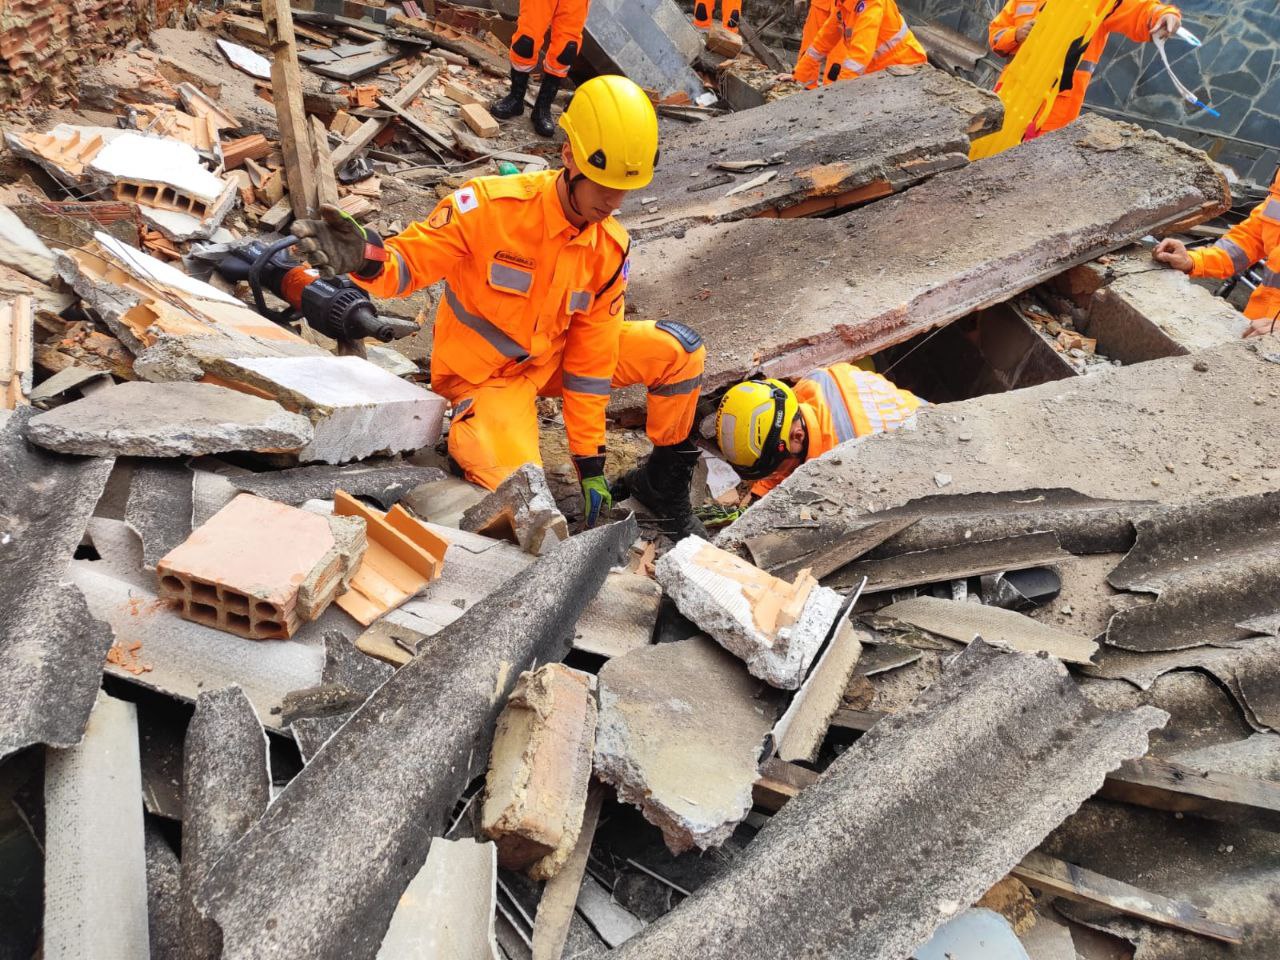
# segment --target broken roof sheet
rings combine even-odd
[[[1243,621],[1280,614],[1280,493],[1272,492],[1239,497],[1198,500],[1172,508],[1137,524],[1137,542],[1107,580],[1115,588],[1157,594],[1155,602],[1123,609],[1112,618],[1107,633],[1107,643],[1121,648],[1151,652],[1238,641],[1256,632],[1236,626]]]
[[[852,447],[843,446],[801,466],[776,489],[754,505],[718,539],[733,542],[795,522],[800,508],[849,523],[937,492],[932,474],[944,463],[956,494],[1065,487],[1096,498],[1180,502],[1218,494],[1228,487],[1244,495],[1274,489],[1277,476],[1270,450],[1280,430],[1280,405],[1255,405],[1252,398],[1280,388],[1280,365],[1266,361],[1262,355],[1280,350],[1280,340],[1233,343],[1191,356],[1164,359],[1003,394],[985,396],[920,411],[917,429],[873,436]],[[1232,449],[1230,461],[1221,453]]]
[[[1222,212],[1230,203],[1224,179],[1204,154],[1155,134],[1088,115],[1076,123],[964,168],[941,174],[903,193],[836,218],[789,221],[754,220],[689,228],[685,235],[639,244],[634,251],[628,306],[642,319],[678,318],[700,332],[708,347],[703,390],[719,388],[752,373],[783,377],[799,376],[822,364],[862,357],[1023,291],[1071,266],[1131,242],[1161,226],[1181,221],[1197,222]],[[795,287],[798,269],[807,274],[803,294]]]
[[[995,96],[941,71],[925,66],[905,75],[881,71],[854,84],[838,84],[787,96],[755,108],[684,126],[663,136],[661,160],[651,184],[624,200],[622,220],[634,240],[669,235],[694,224],[728,221],[788,210],[787,216],[816,213],[815,206],[831,209],[890,195],[942,171],[967,165],[970,140],[998,128],[1002,108]],[[776,178],[759,188],[725,197],[729,189],[754,177],[760,170],[739,173],[737,182],[700,190],[719,171],[706,169],[711,161],[761,160],[783,153]]]
[[[108,625],[94,618],[81,592],[69,582],[68,566],[106,484],[114,460],[57,455],[29,445],[22,437],[29,418],[38,411],[26,407],[4,417],[0,424],[0,758],[36,742],[67,748],[79,742],[94,704],[112,634]]]
[[[948,664],[941,677],[903,712],[884,719],[782,809],[726,871],[618,950],[618,960],[665,960],[695,956],[705,960],[750,956],[760,960],[847,956],[867,960],[902,960],[948,919],[975,901],[1101,785],[1104,775],[1122,760],[1145,753],[1148,731],[1164,724],[1168,714],[1150,707],[1104,714],[1086,701],[1059,662],[1045,657],[1001,652],[977,641]]]

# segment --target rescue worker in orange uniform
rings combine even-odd
[[[1184,243],[1174,238],[1165,238],[1154,248],[1153,255],[1156,260],[1195,277],[1225,279],[1243,272],[1259,262],[1263,262],[1262,283],[1254,291],[1245,307],[1244,316],[1252,322],[1244,335],[1248,337],[1274,332],[1280,316],[1280,169],[1271,184],[1269,197],[1256,207],[1245,220],[1232,228],[1212,245],[1188,251]]]
[[[738,33],[741,16],[742,0],[719,0],[722,22],[725,29],[732,33]],[[694,26],[700,30],[709,30],[712,25],[712,14],[716,0],[696,0],[694,7]]]
[[[851,79],[875,72],[891,65],[915,65],[927,62],[926,54],[901,15],[894,0],[836,0],[826,19],[799,58],[793,76],[796,81],[808,87],[817,85],[825,61],[828,81]],[[831,60],[830,54],[841,41],[845,47],[843,59],[837,62]]]
[[[644,91],[623,76],[601,76],[583,83],[559,121],[569,139],[562,151],[563,170],[474,179],[437,204],[426,219],[383,241],[330,206],[321,219],[295,222],[299,253],[320,270],[348,274],[375,297],[402,297],[443,279],[443,295],[435,316],[430,386],[453,404],[448,450],[467,478],[491,490],[525,463],[541,464],[536,397],[559,396],[571,454],[579,475],[589,525],[612,505],[612,495],[605,477],[605,412],[611,389],[636,384],[648,386],[647,432],[656,447],[647,460],[623,478],[628,491],[665,520],[664,531],[682,535],[700,528],[690,509],[689,489],[699,450],[689,441],[706,353],[697,334],[677,322],[624,322],[624,296],[629,270],[629,236],[612,215],[627,190],[644,188],[652,178],[659,143],[656,114]]]
[[[759,497],[773,489],[801,463],[818,457],[844,442],[912,424],[916,410],[926,402],[881,376],[845,362],[814,370],[791,387],[776,379],[746,381],[730,388],[721,399],[716,418],[716,441],[726,460],[745,478],[757,481],[750,492]]]
[[[811,0],[803,27],[796,69],[800,69],[800,60],[806,57],[806,52],[812,45],[819,31],[827,21],[832,12],[832,0]],[[822,82],[832,82],[838,76],[840,67],[845,58],[845,49],[842,37],[827,54],[823,63],[819,65]]]
[[[549,138],[554,135],[555,126],[551,116],[551,106],[581,47],[583,31],[589,8],[589,0],[520,0],[518,21],[509,51],[509,59],[511,64],[510,91],[490,108],[491,115],[500,120],[510,119],[523,114],[530,75],[537,66],[544,37],[551,31],[543,63],[543,76],[531,117],[532,126],[541,137]]]
[[[1076,48],[1068,52],[1057,96],[1044,121],[1038,128],[1027,130],[1025,140],[1067,125],[1079,116],[1092,75],[1096,71],[1110,35],[1118,32],[1136,42],[1168,38],[1176,33],[1181,24],[1181,15],[1178,7],[1155,0],[1117,0],[1083,52]],[[1045,0],[1009,0],[989,25],[989,41],[992,51],[1005,58],[1012,58],[1027,37]]]

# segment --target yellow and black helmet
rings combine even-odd
[[[611,189],[633,190],[645,187],[651,182],[658,157],[658,123],[654,107],[642,89],[630,79],[616,74],[593,77],[578,87],[569,105],[560,116],[559,124],[566,132],[575,161],[582,174],[594,182]]]
[[[725,458],[746,479],[759,479],[770,475],[788,455],[789,434],[800,409],[794,390],[777,379],[762,379],[743,382],[731,387],[721,399],[716,416],[716,440]]]

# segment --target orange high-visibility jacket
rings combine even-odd
[[[1253,209],[1247,219],[1233,227],[1213,245],[1189,251],[1193,264],[1190,275],[1198,277],[1226,278],[1242,272],[1260,261],[1264,262],[1261,285],[1254,291],[1244,310],[1245,317],[1252,320],[1280,318],[1280,172],[1278,172],[1266,200]]]
[[[1082,109],[1088,84],[1097,68],[1111,32],[1118,32],[1136,42],[1149,41],[1151,27],[1166,13],[1180,14],[1178,7],[1153,0],[1116,0],[1114,7],[1103,21],[1091,41],[1076,62],[1067,61],[1056,99],[1045,120],[1035,132],[1042,133],[1063,127],[1077,118]],[[1044,4],[1044,0],[1009,0],[989,25],[989,43],[993,51],[1010,59],[1020,46],[1016,39],[1017,28],[1036,17]]]
[[[865,75],[895,64],[921,64],[927,61],[925,53],[905,22],[894,0],[838,0],[804,55],[815,61],[819,67],[842,39],[845,49],[839,78],[850,78]]]
[[[561,171],[541,172],[473,179],[438,204],[428,218],[385,240],[388,258],[382,271],[372,280],[352,278],[376,297],[403,297],[442,279],[446,282],[433,327],[433,362],[476,385],[535,366],[562,362],[563,366],[563,415],[572,455],[593,457],[605,449],[605,415],[623,318],[628,234],[612,217],[579,231],[566,220],[555,186]]]
[[[816,369],[797,382],[794,389],[807,433],[806,460],[815,459],[845,441],[897,429],[908,422],[925,402],[910,392],[899,388],[883,376],[867,371],[848,363],[838,363],[828,367]],[[762,495],[781,483],[802,461],[798,458],[789,458],[772,474],[752,485],[752,494]]]

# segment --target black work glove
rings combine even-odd
[[[300,240],[294,251],[325,276],[340,276],[359,271],[366,266],[366,232],[355,220],[336,206],[327,203],[320,208],[321,219],[301,219],[294,222],[291,233]]]

